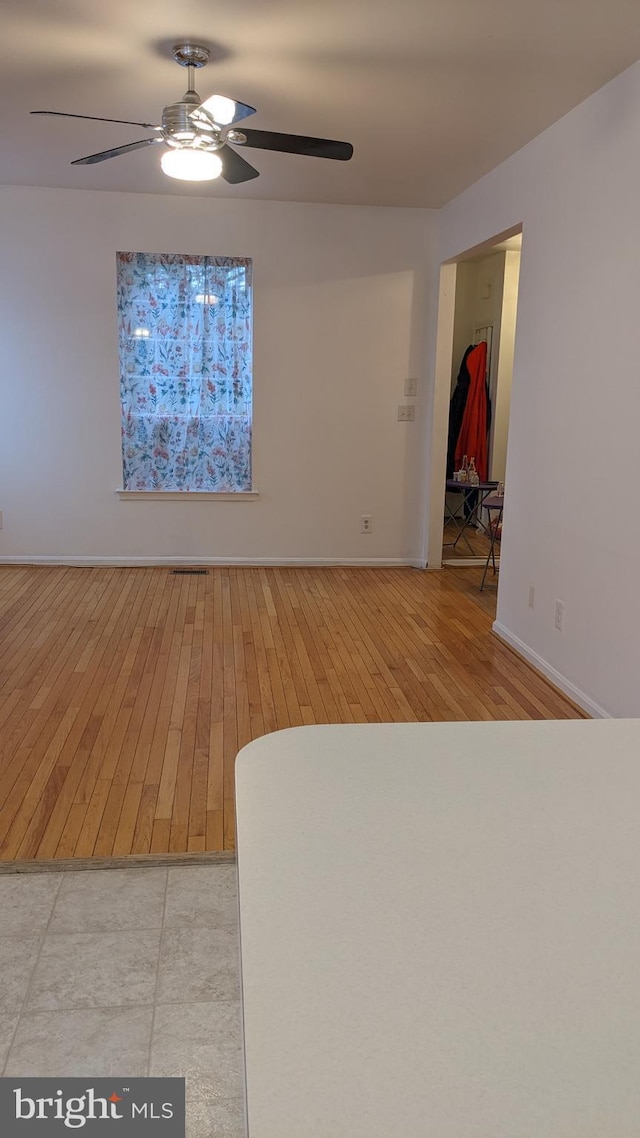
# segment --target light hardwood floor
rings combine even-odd
[[[0,860],[43,859],[233,849],[234,841],[233,767],[237,749],[263,733],[295,725],[340,722],[581,717],[581,713],[490,633],[494,594],[477,594],[478,570],[458,568],[431,574],[409,569],[298,568],[264,569],[211,568],[205,576],[174,575],[165,568],[8,567],[0,569]]]
[[[470,527],[466,530],[466,536],[471,548],[469,548],[464,540],[460,539],[454,544],[460,533],[450,521],[444,525],[443,538],[442,559],[451,561],[467,559],[473,556],[485,560],[490,550],[490,541],[483,531]],[[500,542],[496,543],[495,557],[499,558],[500,552]]]

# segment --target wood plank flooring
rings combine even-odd
[[[0,569],[0,860],[73,858],[232,849],[235,835],[233,770],[236,751],[252,739],[279,728],[312,723],[479,719],[579,718],[583,714],[490,634],[493,595],[477,594],[478,570],[458,568],[431,574],[409,569],[295,568],[213,568],[203,576],[176,576],[165,568],[4,567]]]
[[[467,545],[465,541],[459,537],[459,530],[449,521],[444,525],[443,534],[442,558],[446,561],[465,560],[473,556],[485,560],[490,550],[490,541],[483,531],[470,526],[464,533],[471,549]],[[500,554],[500,544],[499,541],[496,545],[496,559]],[[456,545],[452,544],[459,538]]]

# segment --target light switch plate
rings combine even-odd
[[[415,407],[412,405],[398,405],[398,421],[404,422],[409,421],[414,421],[415,417]]]

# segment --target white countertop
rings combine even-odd
[[[249,1138],[637,1138],[640,1133],[640,720],[318,726],[292,729],[263,737],[241,750],[236,766],[238,854]]]

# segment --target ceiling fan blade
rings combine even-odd
[[[236,112],[231,125],[257,112],[255,107],[236,101]]]
[[[259,176],[259,172],[228,145],[224,145],[217,151],[222,160],[223,166],[221,175],[225,181],[232,184],[236,184],[253,179]]]
[[[163,129],[157,125],[141,122],[134,122],[130,120],[123,120],[63,112],[36,110],[38,111],[31,111],[30,114],[63,117],[70,117],[95,121],[116,123],[139,126],[147,129],[160,130]]]
[[[246,146],[289,153],[307,155],[345,161],[351,159],[353,152],[353,146],[349,143],[339,141],[260,130],[243,129],[242,134],[246,135]]]
[[[210,115],[212,119],[220,125],[230,126],[256,112],[255,108],[248,105],[218,94],[214,94],[201,103],[197,110],[204,110]],[[221,107],[228,108],[228,113],[221,117],[217,117]],[[233,108],[231,104],[235,104],[235,111]]]
[[[89,165],[101,162],[110,158],[143,148],[149,145],[158,144],[164,141],[159,138],[149,138],[93,154],[73,161],[71,165]]]

